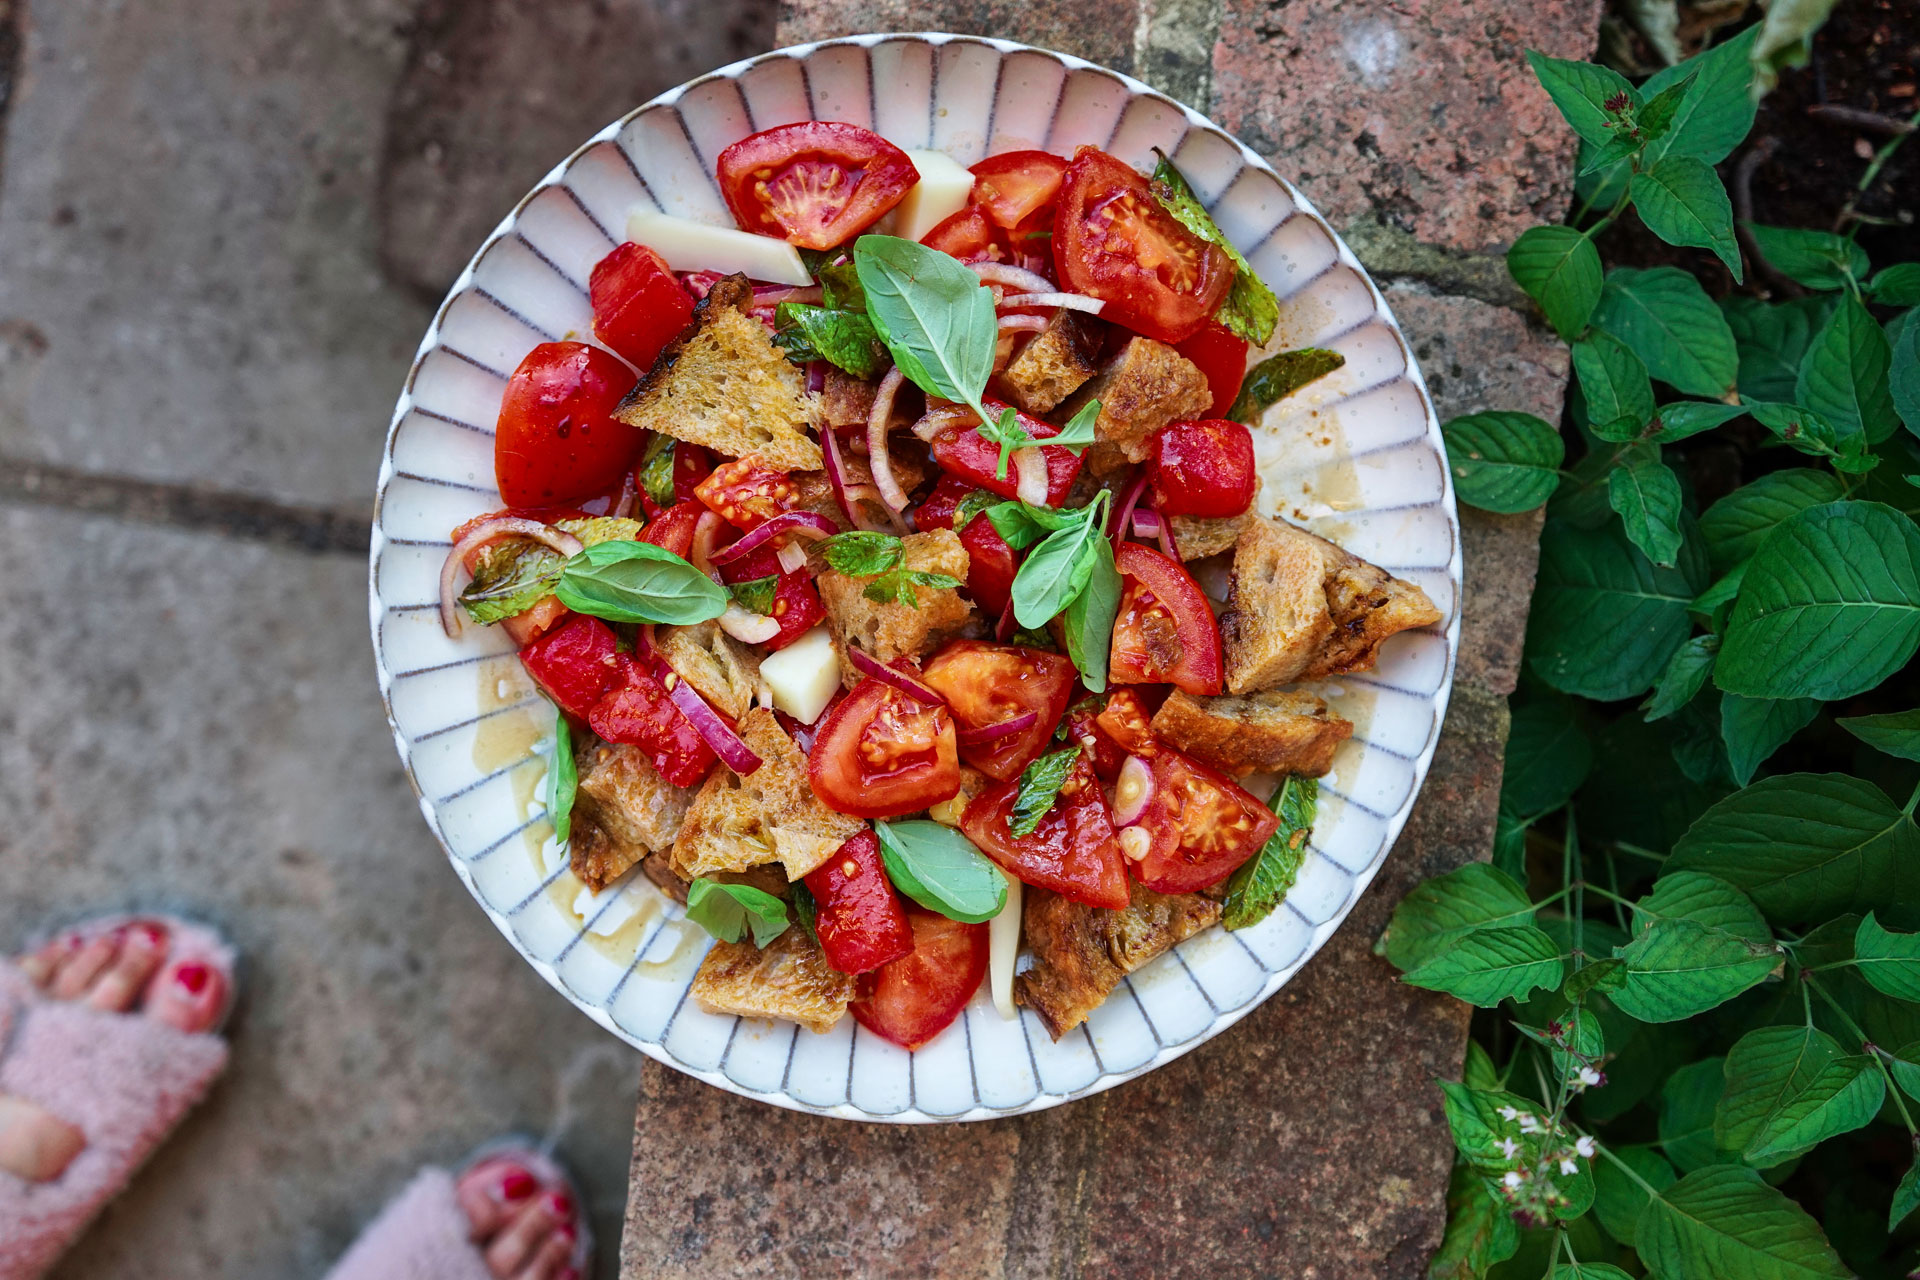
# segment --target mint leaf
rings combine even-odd
[[[554,752],[548,771],[548,810],[556,841],[564,846],[570,840],[572,812],[576,800],[578,776],[569,723],[563,712],[557,712]]]
[[[1920,893],[1920,830],[1872,783],[1840,774],[1790,774],[1763,779],[1709,807],[1681,836],[1665,866],[1667,871],[1698,870],[1717,876],[1747,893],[1771,920],[1788,923],[1823,920],[1849,910],[1863,911]]]
[[[1316,778],[1286,775],[1269,800],[1269,807],[1281,821],[1258,855],[1237,869],[1229,879],[1221,923],[1230,931],[1260,923],[1278,907],[1295,882],[1307,852],[1307,844],[1317,812],[1318,782]]]
[[[727,608],[728,594],[719,584],[679,556],[651,544],[632,541],[608,541],[589,546],[566,562],[553,592],[569,609],[612,621],[688,625],[718,617]]]
[[[1623,421],[1633,424],[1623,439],[1633,439],[1655,414],[1656,402],[1646,366],[1632,351],[1611,335],[1597,329],[1571,346],[1572,361],[1590,420],[1597,425]]]
[[[1710,1010],[1766,979],[1781,959],[1777,946],[1757,943],[1685,918],[1658,919],[1625,946],[1616,948],[1615,955],[1626,963],[1624,984],[1610,996],[1616,1008],[1643,1022],[1668,1022],[1689,1018]]]
[[[984,419],[975,427],[976,434],[989,443],[999,446],[1000,451],[996,473],[998,479],[1006,479],[1012,453],[1020,449],[1041,444],[1066,448],[1077,454],[1096,441],[1095,424],[1101,409],[1098,399],[1087,402],[1055,435],[1043,438],[1032,435],[1020,424],[1016,411],[1009,407],[998,420]]]
[[[879,377],[889,365],[888,353],[869,317],[863,312],[836,310],[804,303],[782,302],[776,307],[774,342],[786,349],[789,359],[801,364],[816,359],[826,360],[854,377],[869,380]]]
[[[1412,970],[1446,949],[1469,932],[1485,927],[1505,927],[1533,923],[1533,905],[1520,883],[1488,864],[1470,863],[1452,872],[1424,881],[1407,894],[1396,907],[1377,950],[1399,969]]]
[[[1818,290],[1836,290],[1846,287],[1850,281],[1863,281],[1870,266],[1866,252],[1853,242],[1830,232],[1808,229],[1773,227],[1748,222],[1743,225],[1763,256],[1774,269],[1807,288]]]
[[[1816,699],[1758,699],[1728,694],[1722,698],[1721,711],[1722,732],[1734,781],[1743,787],[1750,782],[1759,765],[1817,717],[1822,704]]]
[[[1699,526],[1714,572],[1724,573],[1752,556],[1773,529],[1802,510],[1836,501],[1845,493],[1842,483],[1830,473],[1803,468],[1794,468],[1768,473],[1714,503],[1700,518]]]
[[[1221,247],[1237,268],[1228,294],[1215,313],[1215,319],[1230,331],[1255,346],[1263,346],[1271,338],[1279,316],[1278,299],[1229,239],[1222,233],[1176,166],[1156,147],[1158,161],[1151,176],[1151,189],[1155,198],[1181,225],[1204,241]]]
[[[1693,275],[1670,266],[1648,269],[1615,268],[1608,273],[1591,322],[1620,339],[1641,358],[1652,375],[1686,394],[1718,399],[1733,389],[1738,371],[1738,351],[1726,321]]]
[[[953,589],[964,585],[960,579],[942,573],[896,568],[883,573],[863,589],[863,598],[878,603],[893,603],[916,609],[920,607],[914,587],[921,586],[933,589]]]
[[[1795,403],[1826,418],[1842,433],[1864,433],[1869,442],[1882,442],[1900,426],[1889,385],[1891,352],[1885,333],[1858,298],[1845,296],[1807,349],[1799,372]]]
[[[1536,508],[1552,495],[1560,480],[1559,470],[1564,458],[1564,445],[1556,429],[1533,415],[1509,411],[1486,411],[1453,418],[1442,429],[1459,499],[1469,504],[1493,512],[1515,513]]]
[[[1611,140],[1618,122],[1640,105],[1640,96],[1626,80],[1611,69],[1590,63],[1552,58],[1529,48],[1525,53],[1529,64],[1567,122],[1581,138],[1597,146],[1603,146]]]
[[[868,234],[855,241],[854,260],[870,318],[904,376],[925,392],[972,406],[984,419],[987,415],[980,401],[992,369],[998,334],[992,295],[974,272],[946,254],[901,238]]]
[[[776,574],[752,580],[729,585],[727,589],[733,600],[748,612],[764,615],[771,615],[780,582],[780,576]]]
[[[1506,999],[1521,999],[1537,987],[1557,988],[1565,974],[1565,961],[1560,946],[1542,930],[1530,925],[1479,929],[1465,934],[1403,975],[1401,981],[1414,986],[1441,991],[1480,1007],[1491,1007]]]
[[[1566,804],[1587,776],[1593,763],[1593,748],[1569,698],[1551,695],[1530,699],[1513,710],[1505,752],[1500,805],[1528,824]]]
[[[1881,504],[1853,501],[1807,508],[1776,527],[1755,553],[1730,620],[1714,680],[1722,690],[1756,697],[1842,699],[1871,689],[1907,663],[1920,644],[1920,528],[1909,518]]]
[[[1644,455],[1615,468],[1609,475],[1608,492],[1610,505],[1620,515],[1628,538],[1656,565],[1671,568],[1675,565],[1683,539],[1681,528],[1682,494],[1678,477],[1658,458]]]
[[[1920,709],[1875,715],[1838,718],[1836,723],[1859,740],[1878,750],[1901,759],[1920,760]]]
[[[1278,353],[1259,362],[1247,372],[1238,394],[1224,416],[1253,427],[1269,407],[1314,381],[1344,366],[1345,358],[1340,352],[1316,348],[1303,348]]]
[[[1116,569],[1112,546],[1105,537],[1095,538],[1091,553],[1092,564],[1085,588],[1077,594],[1061,615],[1068,655],[1078,670],[1081,681],[1090,692],[1099,693],[1106,689],[1110,658],[1111,636],[1121,594],[1122,580]],[[1021,643],[1018,631],[1014,642]]]
[[[1042,755],[1030,763],[1019,776],[1014,806],[1009,821],[1009,829],[1014,838],[1023,838],[1032,834],[1054,805],[1061,787],[1072,772],[1081,755],[1081,748],[1077,745]]]
[[[867,304],[864,290],[860,283],[857,266],[851,259],[821,267],[813,273],[821,285],[823,305],[831,309],[864,312]]]
[[[1734,235],[1731,202],[1713,167],[1691,156],[1668,156],[1637,172],[1631,180],[1633,202],[1647,228],[1671,245],[1711,249],[1727,266],[1737,283],[1743,279],[1743,265]]]
[[[1590,532],[1550,520],[1542,537],[1540,565],[1525,649],[1529,668],[1549,685],[1564,692],[1605,701],[1635,696],[1650,688],[1691,632],[1688,609],[1705,577],[1704,559],[1695,541],[1684,541],[1674,569],[1656,567],[1614,526]]]
[[[837,572],[850,576],[870,576],[884,572],[901,564],[904,557],[903,541],[896,536],[873,531],[850,531],[830,536],[819,543],[819,548],[828,566]]]
[[[896,889],[922,906],[960,922],[977,923],[993,918],[1005,904],[1008,889],[1004,875],[960,832],[932,821],[917,820],[904,822],[873,822],[888,875]]]
[[[719,940],[736,943],[750,928],[755,946],[763,948],[780,936],[788,926],[786,903],[778,897],[747,885],[717,882],[700,876],[689,884],[685,916]]]
[[[1920,1002],[1920,934],[1891,932],[1879,924],[1873,911],[1869,911],[1857,928],[1855,936],[1855,960],[1859,971],[1873,987],[1885,994],[1901,1000]]]
[[[1635,1240],[1640,1258],[1654,1275],[1664,1280],[1845,1280],[1852,1275],[1829,1245],[1816,1222],[1802,1208],[1762,1181],[1754,1171],[1733,1166],[1713,1166],[1696,1170],[1651,1200],[1636,1225]]]
[[[1547,319],[1562,339],[1571,342],[1584,330],[1602,291],[1602,268],[1598,253],[1588,236],[1567,226],[1535,226],[1522,233],[1507,253],[1507,265],[1516,283],[1539,304]]]
[[[1868,300],[1880,305],[1905,307],[1920,304],[1920,262],[1906,262],[1887,267],[1875,274],[1867,288]]]
[[[1631,1247],[1634,1241],[1635,1226],[1650,1197],[1642,1182],[1650,1184],[1656,1192],[1663,1191],[1677,1181],[1678,1175],[1668,1161],[1649,1146],[1610,1147],[1612,1156],[1630,1167],[1638,1177],[1637,1181],[1617,1167],[1612,1160],[1600,1159],[1593,1162],[1596,1191],[1594,1212],[1602,1227],[1617,1241]]]

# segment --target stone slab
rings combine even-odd
[[[366,623],[364,562],[37,508],[0,506],[0,534],[10,549],[0,682],[0,952],[13,952],[32,932],[107,909],[167,908],[217,924],[239,944],[244,966],[232,1072],[55,1273],[71,1280],[145,1280],[159,1274],[210,1280],[318,1276],[419,1164],[452,1161],[499,1132],[552,1133],[585,1180],[610,1275],[624,1195],[636,1057],[544,985],[473,905],[429,835],[393,753],[374,682]]]

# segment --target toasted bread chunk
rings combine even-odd
[[[735,942],[716,941],[698,969],[690,993],[708,1012],[795,1021],[815,1032],[826,1032],[843,1016],[854,993],[854,979],[831,968],[819,946],[796,924],[762,950],[747,940]]]
[[[641,749],[631,744],[599,743],[581,756],[569,853],[573,873],[596,894],[629,870],[647,854],[671,849],[694,797],[693,789],[672,786],[659,775]]]
[[[1009,362],[1000,377],[1007,399],[1022,411],[1035,415],[1046,415],[1098,372],[1097,362],[1105,327],[1099,320],[1067,308],[1059,308],[1043,330],[1033,337]]]
[[[865,826],[859,819],[836,813],[819,802],[809,784],[806,758],[779,725],[772,711],[755,707],[739,719],[739,734],[748,747],[762,759],[761,767],[743,778],[724,767],[715,769],[694,799],[673,847],[672,870],[685,880],[780,862],[789,880],[801,879]]]
[[[919,607],[893,602],[881,603],[866,599],[863,593],[873,578],[852,577],[818,565],[817,586],[837,648],[844,654],[847,644],[858,644],[866,653],[885,663],[902,656],[919,656],[966,631],[977,621],[973,605],[960,596],[957,588],[911,587]],[[965,582],[970,555],[952,530],[932,530],[903,538],[904,568],[947,575]],[[843,663],[843,672],[852,672],[851,663]]]
[[[658,651],[665,662],[715,707],[737,721],[751,707],[758,682],[759,659],[751,649],[724,633],[713,620],[697,624],[659,628],[656,635]]]
[[[685,905],[690,883],[673,870],[670,851],[648,855],[640,864],[642,873],[657,887],[675,902]],[[781,867],[776,863],[739,872],[716,872],[710,878],[718,882],[745,884],[776,896],[782,896],[788,892],[790,883]]]
[[[650,854],[640,863],[642,874],[673,901],[685,905],[689,883],[672,870],[670,851]]]
[[[1182,560],[1189,562],[1225,552],[1234,547],[1241,532],[1260,517],[1251,510],[1235,517],[1201,517],[1171,516],[1171,531]]]
[[[876,398],[878,384],[857,378],[831,365],[826,371],[824,388],[821,394],[821,416],[823,424],[832,428],[866,424]]]
[[[1025,941],[1035,957],[1034,967],[1014,978],[1015,1001],[1035,1010],[1055,1041],[1083,1022],[1106,998],[1123,977],[1221,918],[1220,903],[1196,894],[1162,895],[1132,882],[1130,906],[1122,910],[1089,907],[1041,888],[1026,888],[1022,919]]]
[[[855,528],[842,510],[824,471],[792,473],[799,508],[828,517],[842,532]],[[926,482],[932,467],[923,450],[917,453],[903,438],[895,437],[890,455],[895,476],[904,490],[910,493]],[[877,496],[854,499],[865,520],[865,527],[882,529],[890,527],[893,515]],[[871,469],[864,455],[843,454],[843,478],[849,487],[872,485]]]
[[[1275,517],[1250,523],[1236,543],[1231,591],[1220,623],[1225,652],[1227,689],[1234,694],[1247,693],[1295,681],[1371,669],[1382,642],[1399,631],[1435,623],[1442,617],[1419,587],[1397,579],[1330,542]]]
[[[1254,772],[1276,772],[1318,777],[1330,770],[1334,752],[1353,732],[1352,724],[1329,711],[1323,698],[1304,692],[1265,691],[1245,696],[1196,697],[1176,690],[1150,722],[1154,735],[1203,763],[1240,778]]]
[[[1084,454],[1092,474],[1104,477],[1147,458],[1153,433],[1173,421],[1201,417],[1212,404],[1212,394],[1202,370],[1165,343],[1135,336],[1096,377],[1084,385],[1067,400],[1055,417],[1062,422],[1091,400],[1098,399],[1102,406],[1095,423],[1096,442]]]
[[[619,420],[737,458],[757,453],[778,471],[818,470],[823,464],[820,448],[809,432],[820,422],[819,398],[807,391],[805,374],[772,341],[765,326],[745,311],[752,289],[743,275],[721,279],[695,308],[691,323],[661,354],[615,412]]]

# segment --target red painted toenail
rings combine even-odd
[[[550,1194],[548,1204],[552,1213],[563,1218],[571,1216],[573,1210],[573,1203],[569,1195],[564,1192],[557,1191]]]
[[[200,995],[208,986],[212,976],[212,971],[207,965],[199,963],[181,964],[175,971],[174,976],[176,982],[192,995]]]
[[[517,1201],[531,1195],[538,1185],[537,1181],[528,1173],[519,1169],[510,1169],[503,1178],[501,1185],[501,1194],[507,1201]]]
[[[554,1236],[564,1244],[572,1244],[577,1238],[577,1232],[571,1224],[563,1224],[555,1229]]]
[[[146,922],[137,926],[140,934],[150,946],[157,948],[165,942],[167,935],[166,930],[156,923]]]

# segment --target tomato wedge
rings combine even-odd
[[[1036,719],[1031,727],[959,748],[964,761],[996,780],[1012,779],[1046,749],[1067,705],[1076,673],[1070,660],[1063,655],[1032,648],[963,639],[949,643],[927,663],[923,679],[945,698],[962,731],[987,729],[1032,712]]]
[[[694,303],[660,255],[648,247],[625,241],[594,266],[589,279],[594,333],[603,342],[642,370],[649,368],[662,349],[688,324]]]
[[[1195,364],[1206,378],[1214,400],[1207,412],[1209,417],[1223,417],[1238,396],[1246,375],[1249,342],[1211,320],[1194,335],[1176,346],[1179,353]]]
[[[997,226],[1011,231],[1053,203],[1059,193],[1068,165],[1063,158],[1044,151],[1004,151],[970,167],[975,179],[971,198]]]
[[[1161,893],[1195,892],[1218,883],[1259,851],[1278,826],[1278,817],[1256,798],[1222,774],[1164,746],[1149,759],[1155,788],[1136,825],[1146,829],[1152,843],[1135,867],[1136,878],[1147,887]]]
[[[1192,336],[1210,319],[1230,288],[1235,267],[1224,251],[1189,232],[1155,200],[1144,177],[1116,157],[1083,145],[1066,171],[1055,224],[1054,252],[1061,283],[1070,290],[1106,300],[1102,316],[1149,337],[1176,344]]]
[[[1000,448],[984,439],[971,427],[952,427],[935,436],[930,450],[938,467],[970,484],[1008,498],[1017,497],[1018,473],[1010,462],[1004,480],[996,477]],[[1041,445],[1041,453],[1047,468],[1047,505],[1058,506],[1064,501],[1081,466],[1081,458],[1064,447]],[[1059,427],[1021,413],[1017,423],[1034,438],[1040,441],[1058,434]],[[1008,407],[991,399],[982,402],[997,417]]]
[[[1146,756],[1155,753],[1156,741],[1151,734],[1150,723],[1153,712],[1135,689],[1121,688],[1111,692],[1106,706],[1096,719],[1097,728],[1123,752]]]
[[[1020,558],[983,512],[974,517],[960,534],[960,539],[969,556],[969,567],[966,582],[968,591],[988,617],[998,617],[1010,604],[1012,584],[1020,563]]]
[[[553,506],[602,495],[617,485],[632,465],[645,433],[610,416],[637,379],[622,362],[604,350],[577,342],[555,342],[536,345],[513,373],[503,395],[495,439],[495,472],[501,495],[509,506]]]
[[[1170,683],[1192,695],[1218,695],[1223,689],[1223,653],[1218,624],[1203,592],[1184,567],[1158,552],[1129,541],[1119,546],[1115,564],[1125,582],[1112,637],[1110,676],[1118,684]]]
[[[778,576],[771,614],[780,625],[780,630],[764,644],[769,651],[777,651],[792,643],[825,618],[825,612],[810,574],[805,567],[792,571],[785,570],[780,566],[775,548],[764,545],[718,567],[722,580],[729,585],[752,581],[771,576]]]
[[[931,494],[912,513],[911,518],[915,531],[924,532],[935,529],[952,529],[959,502],[977,490],[974,486],[955,476],[943,474]]]
[[[859,977],[849,1010],[862,1026],[885,1039],[913,1051],[929,1042],[957,1018],[984,979],[989,957],[988,925],[960,923],[910,903],[905,906],[915,948],[910,954]]]
[[[1117,779],[1128,752],[1112,738],[1100,721],[1097,700],[1089,697],[1069,709],[1065,716],[1066,740],[1081,746],[1084,756],[1090,763],[1096,775],[1104,781],[1111,782]]]
[[[684,558],[690,555],[694,531],[700,517],[707,509],[697,501],[680,501],[646,524],[637,540],[658,546]]]
[[[587,615],[576,615],[523,648],[519,656],[526,669],[564,711],[578,718],[586,718],[620,673],[618,645],[615,635],[605,622]]]
[[[961,780],[953,716],[945,706],[930,707],[886,682],[869,677],[825,714],[809,758],[809,779],[816,796],[831,809],[862,818],[890,817],[915,812],[952,798],[959,790]]]
[[[965,262],[983,259],[1006,261],[1012,256],[1005,237],[977,205],[968,205],[935,225],[921,240],[922,244]]]
[[[1227,517],[1242,514],[1250,506],[1256,489],[1255,463],[1251,434],[1246,425],[1223,419],[1173,422],[1154,434],[1148,468],[1157,510],[1163,516]]]
[[[812,121],[780,126],[754,134],[725,148],[718,157],[717,174],[724,198],[740,226],[749,231],[784,239],[798,247],[821,250],[841,245],[893,208],[920,177],[908,155],[871,131],[845,123]]]
[[[694,488],[694,495],[710,509],[742,531],[751,531],[774,517],[799,507],[796,486],[786,473],[775,470],[755,454],[737,460],[724,462]]]
[[[1128,906],[1129,896],[1125,863],[1100,783],[1083,752],[1061,788],[1057,801],[1030,835],[1015,838],[1009,826],[1020,787],[1017,779],[1005,781],[973,798],[962,815],[961,829],[987,856],[1025,884],[1039,886],[1094,907],[1120,909]]]
[[[717,761],[717,756],[671,699],[665,688],[628,653],[616,658],[617,682],[592,708],[587,717],[592,730],[608,742],[635,744],[643,749],[663,778],[676,787],[692,787],[701,781]]]
[[[877,835],[869,828],[842,845],[838,851],[805,877],[805,884],[816,902],[815,930],[830,966],[846,974],[861,974],[911,954],[915,945],[904,905],[885,872]]]

